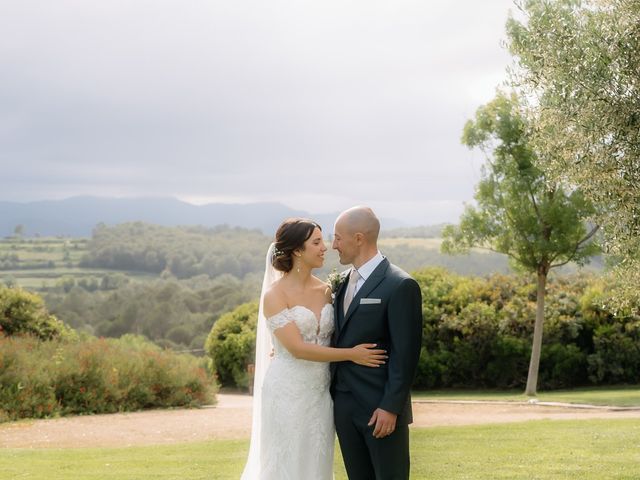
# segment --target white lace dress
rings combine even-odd
[[[329,390],[330,377],[329,363],[296,359],[279,342],[272,332],[293,321],[300,331],[305,342],[328,346],[334,329],[333,309],[330,303],[323,307],[319,320],[312,311],[302,306],[296,306],[285,310],[267,319],[267,325],[271,333],[274,347],[274,356],[265,375],[262,392],[262,417],[260,462],[261,466],[260,480],[331,480],[333,476],[334,436],[333,408]]]

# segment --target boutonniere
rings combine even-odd
[[[332,299],[335,299],[335,296],[342,283],[345,281],[346,275],[336,272],[338,271],[334,268],[332,272],[328,275],[327,279],[327,283],[331,290]]]

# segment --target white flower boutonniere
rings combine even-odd
[[[345,278],[345,275],[338,273],[335,267],[332,272],[328,275],[327,279],[327,283],[331,289],[331,293],[332,299],[335,299],[336,292],[337,292]]]

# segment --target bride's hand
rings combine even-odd
[[[378,344],[372,344],[366,343],[364,344],[360,344],[350,349],[352,354],[351,361],[359,365],[371,367],[378,367],[383,364],[388,357],[386,354],[386,350],[378,349],[373,348]]]

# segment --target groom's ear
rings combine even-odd
[[[358,232],[354,234],[354,239],[356,244],[358,245],[362,245],[364,242],[364,234],[360,232]]]

